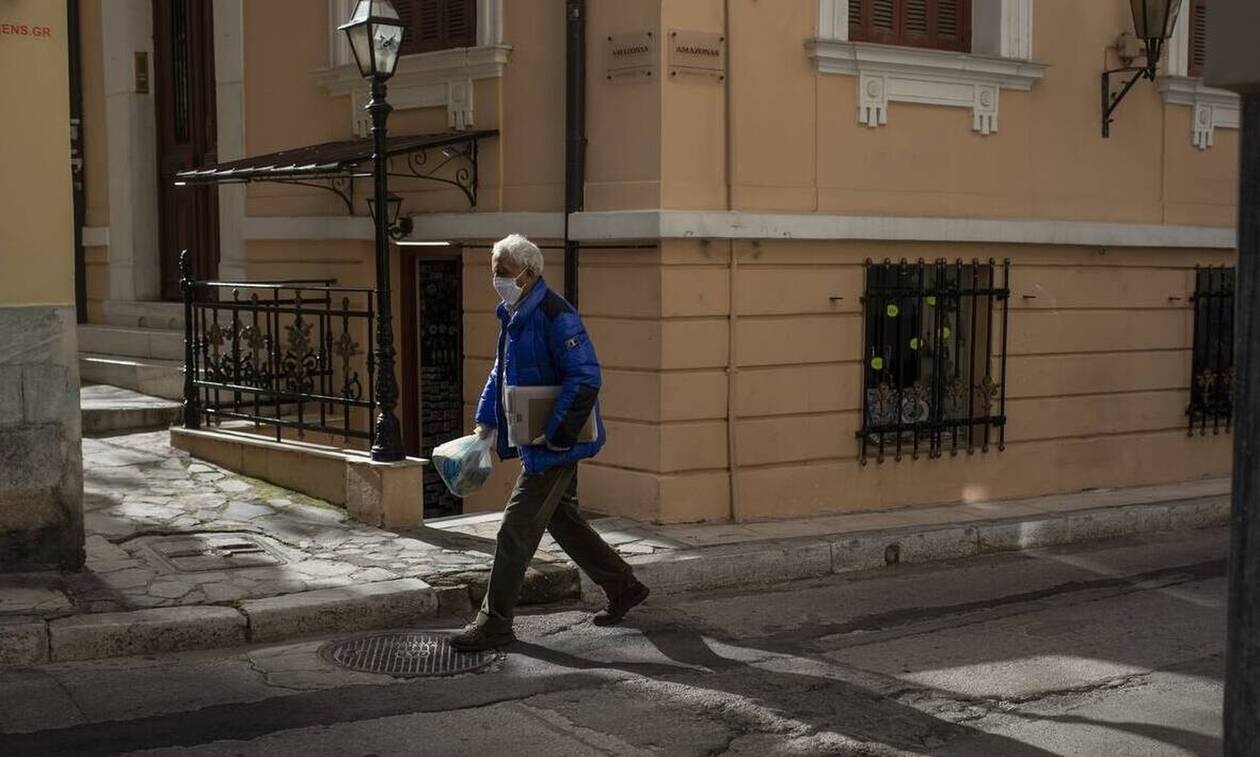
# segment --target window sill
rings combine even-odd
[[[1215,129],[1220,128],[1239,129],[1241,120],[1239,96],[1232,92],[1207,86],[1200,77],[1165,75],[1160,78],[1158,85],[1166,104],[1191,106],[1192,110],[1192,144],[1201,150],[1205,150],[1213,145]]]
[[[472,81],[501,77],[511,54],[512,47],[504,45],[487,45],[478,47],[458,48],[410,55],[400,58],[395,74],[389,81],[389,102],[397,110],[430,107],[447,106],[449,127],[456,129],[466,129],[474,126]],[[368,132],[367,116],[363,111],[368,99],[368,86],[353,63],[314,72],[315,79],[330,96],[350,95],[355,134],[364,135]]]
[[[905,102],[969,108],[973,111],[973,130],[985,136],[997,131],[1000,89],[1027,91],[1045,75],[1048,65],[1032,61],[928,49],[836,40],[815,39],[807,42],[807,49],[821,74],[858,76],[858,122],[872,128],[887,124],[889,102]]]

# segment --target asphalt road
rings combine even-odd
[[[520,642],[483,674],[406,681],[333,669],[316,654],[324,640],[167,656],[57,665],[0,673],[0,755],[301,755],[756,755],[930,754],[935,755],[1211,755],[1220,753],[1227,534],[1221,529],[879,571],[748,591],[652,599],[620,629],[597,629],[583,608],[549,608],[519,618]]]

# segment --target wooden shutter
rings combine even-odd
[[[970,48],[970,24],[971,0],[849,0],[850,40],[968,52]]]
[[[476,11],[475,0],[395,0],[394,5],[406,25],[407,33],[401,52],[405,55],[461,47],[475,46],[476,42]]]
[[[467,47],[476,45],[476,19],[475,0],[444,0],[446,47]]]
[[[1188,75],[1197,77],[1202,76],[1208,53],[1207,6],[1207,0],[1193,0],[1189,3],[1188,68]]]

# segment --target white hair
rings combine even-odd
[[[492,255],[500,253],[504,255],[518,266],[532,270],[540,276],[543,271],[544,261],[542,253],[536,245],[523,235],[517,234],[511,234],[496,242],[491,251]]]

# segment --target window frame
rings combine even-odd
[[[933,458],[961,453],[987,452],[995,441],[998,450],[1005,449],[1007,337],[1009,326],[1009,260],[947,261],[943,258],[932,261],[866,261],[864,270],[862,368],[859,461],[865,465],[872,453],[881,464],[890,453],[899,462],[907,453],[916,460],[924,453]],[[944,343],[944,351],[933,348]]]

